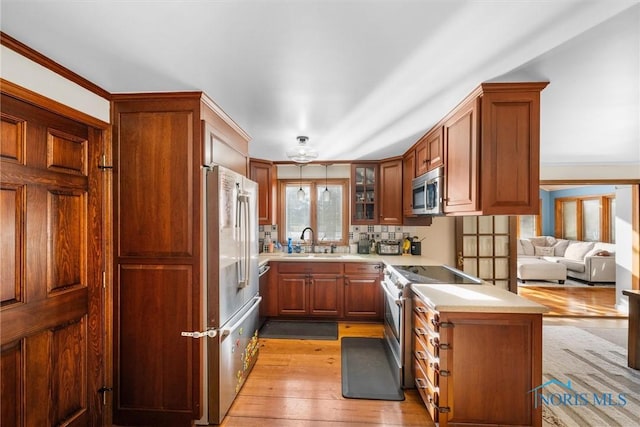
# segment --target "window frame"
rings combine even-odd
[[[317,235],[313,236],[316,240],[316,247],[328,247],[332,244],[340,246],[348,246],[349,242],[349,225],[350,217],[349,206],[350,192],[349,180],[345,178],[341,179],[319,179],[304,178],[306,179],[283,179],[278,181],[278,214],[279,222],[282,226],[281,234],[283,239],[286,239],[286,231],[285,227],[286,221],[286,190],[287,186],[291,185],[295,186],[308,185],[310,189],[310,193],[314,195],[312,198],[310,194],[310,227],[317,233],[317,200],[318,192],[324,190],[325,184],[342,186],[342,202],[342,234],[343,238],[340,240],[319,240]]]
[[[587,200],[599,200],[600,208],[600,234],[601,238],[598,242],[605,242],[610,243],[615,240],[615,236],[610,236],[610,221],[616,221],[612,216],[610,200],[615,199],[615,194],[604,194],[600,195],[595,195],[577,196],[558,198],[555,199],[555,236],[561,238],[566,238],[565,236],[562,218],[563,218],[563,205],[567,202],[576,202],[576,223],[577,241],[584,241],[584,227],[583,202]]]

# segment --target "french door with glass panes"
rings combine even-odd
[[[456,218],[455,228],[456,236],[456,268],[501,288],[517,293],[516,272],[516,231],[517,217],[507,216],[467,216]]]

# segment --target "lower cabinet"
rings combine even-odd
[[[382,266],[378,263],[357,263],[311,262],[290,262],[269,262],[275,271],[270,281],[269,294],[262,296],[268,305],[267,315],[274,317],[309,317],[354,320],[382,320],[382,298],[380,284]]]
[[[440,426],[499,425],[540,426],[542,422],[541,405],[536,406],[531,390],[539,386],[542,375],[542,318],[541,314],[456,312],[439,312],[434,310],[418,297],[413,297],[413,369],[416,387],[431,416]]]
[[[344,314],[346,318],[368,320],[378,320],[382,318],[383,303],[381,295],[380,279],[380,275],[382,268],[381,264],[361,263],[344,263],[344,270],[345,275],[344,284]]]
[[[308,262],[304,263],[292,262],[277,263],[278,267],[277,284],[278,316],[296,316],[341,317],[343,310],[343,288],[342,265],[338,263],[318,263]]]

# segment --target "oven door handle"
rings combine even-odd
[[[401,307],[404,305],[404,298],[398,298],[389,291],[387,287],[384,283],[384,281],[381,281],[381,286],[383,290],[390,299],[394,301],[395,304]]]

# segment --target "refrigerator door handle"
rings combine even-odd
[[[213,329],[208,330],[200,332],[201,331],[192,331],[194,332],[185,331],[181,332],[181,336],[190,337],[194,338],[195,339],[201,338],[206,336],[212,338],[217,336],[217,330]]]
[[[240,214],[240,238],[242,246],[242,252],[240,262],[238,263],[239,273],[239,277],[238,288],[240,289],[244,288],[248,285],[249,281],[250,257],[250,237],[249,232],[250,228],[249,223],[250,218],[249,205],[249,196],[245,193],[240,193],[238,196],[238,206]]]
[[[251,308],[234,324],[227,328],[221,329],[221,336],[224,337],[231,334],[235,330],[242,325],[242,324],[246,319],[248,317],[257,309],[262,299],[262,295],[254,297],[254,302]]]

